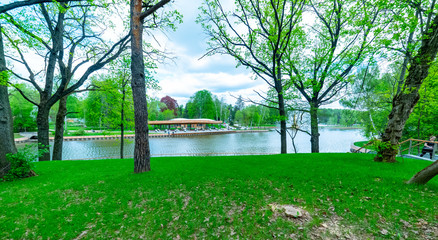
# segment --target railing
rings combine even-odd
[[[425,143],[434,143],[434,146],[431,155],[431,159],[434,159],[437,151],[438,142],[434,141],[425,140],[413,139],[407,139],[407,140],[400,142],[400,146],[399,153],[401,155],[403,155],[403,152],[408,151],[407,155],[415,155],[421,152],[419,151],[416,153],[414,153],[414,149],[412,148],[418,147],[419,150],[421,144],[422,145]],[[409,143],[409,147],[402,149],[404,143]]]

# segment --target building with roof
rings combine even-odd
[[[154,126],[158,126],[158,128],[170,128],[199,129],[206,129],[210,126],[216,124],[221,124],[224,122],[210,119],[193,119],[177,118],[175,119],[168,120],[162,121],[149,121],[148,124]]]

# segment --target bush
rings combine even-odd
[[[35,154],[34,145],[26,145],[25,148],[21,149],[15,154],[10,154],[5,155],[10,163],[10,169],[4,177],[4,181],[12,181],[18,179],[34,176],[35,174],[33,170],[34,168],[34,162],[37,161],[38,157],[42,155],[45,151],[38,151]]]
[[[72,134],[70,135],[77,136],[81,136],[85,135],[85,129],[83,128],[81,128],[76,131],[72,132]]]

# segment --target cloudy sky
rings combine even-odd
[[[217,55],[200,59],[207,51],[207,36],[204,34],[201,26],[195,22],[199,12],[198,8],[201,4],[202,0],[195,0],[191,1],[174,1],[173,5],[183,16],[183,24],[178,25],[178,29],[174,32],[166,32],[167,37],[159,37],[161,47],[172,53],[176,59],[159,65],[156,77],[159,81],[162,90],[154,94],[159,98],[169,95],[177,100],[179,104],[185,104],[196,91],[206,89],[210,91],[215,95],[233,105],[237,101],[233,96],[237,96],[241,95],[247,97],[257,98],[253,90],[266,91],[266,84],[261,80],[253,80],[251,72],[243,67],[236,68],[236,61],[231,57],[224,55]]]

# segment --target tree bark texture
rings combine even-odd
[[[276,54],[275,55],[275,61],[276,65],[274,65],[276,75],[274,80],[275,84],[275,88],[278,95],[278,106],[280,118],[280,124],[281,150],[281,154],[286,154],[287,152],[287,129],[286,122],[287,116],[285,108],[284,98],[283,87],[281,79],[282,78],[281,71],[281,59],[278,53]]]
[[[0,146],[0,177],[4,176],[9,170],[9,162],[6,157],[6,154],[11,153],[16,153],[16,149],[14,140],[13,129],[13,121],[8,96],[8,91],[7,86],[0,86],[0,137],[1,141]]]
[[[37,120],[37,124],[38,150],[40,151],[44,151],[44,153],[40,156],[39,161],[50,161],[49,137],[49,116],[50,108],[43,105],[43,107],[42,108],[41,105],[38,107]]]
[[[283,88],[281,70],[281,58],[279,54],[275,52],[274,69],[275,75],[274,79],[275,89],[277,93],[278,99],[278,107],[280,118],[280,126],[281,150],[281,154],[286,154],[287,152],[287,129],[286,122],[287,116],[285,108]]]
[[[52,45],[50,53],[48,57],[45,80],[44,90],[40,92],[40,101],[38,107],[37,119],[38,135],[38,149],[45,152],[40,156],[39,161],[50,161],[49,134],[49,116],[50,108],[56,103],[55,98],[51,97],[54,85],[54,77],[56,65],[60,51],[63,51],[63,43],[64,23],[65,13],[61,11],[58,16],[58,21],[54,30],[52,34]]]
[[[62,160],[62,156],[63,140],[64,132],[65,118],[67,114],[67,100],[68,96],[64,97],[59,100],[59,106],[56,118],[55,129],[55,134],[53,148],[53,153],[52,160]]]
[[[380,149],[374,160],[380,162],[396,162],[395,157],[397,153],[397,146],[401,138],[404,127],[409,117],[420,97],[419,91],[424,79],[428,76],[430,65],[435,59],[438,51],[438,16],[434,18],[428,36],[424,36],[421,46],[417,54],[411,61],[408,75],[402,90],[399,94],[396,94],[393,100],[391,113],[389,114],[388,123],[382,137],[382,141],[388,143],[392,147]]]
[[[316,103],[311,103],[310,106],[311,127],[311,140],[310,138],[311,144],[311,152],[314,153],[319,153],[319,139],[320,133],[319,135],[318,120],[318,107]]]
[[[135,128],[134,164],[134,172],[139,173],[149,171],[151,170],[150,165],[150,152],[148,134],[148,119],[146,95],[145,74],[144,72],[145,68],[142,45],[143,22],[141,21],[142,7],[142,0],[130,0],[131,16],[131,66],[132,78],[131,83],[134,106]]]
[[[9,101],[8,89],[6,84],[0,83],[0,142],[0,177],[3,177],[9,170],[9,162],[6,157],[6,154],[16,152],[16,148],[14,140],[13,129],[13,121],[12,114]],[[1,25],[0,27],[0,76],[7,77],[3,73],[6,69],[6,64],[3,46],[3,43],[1,29]]]
[[[121,125],[120,123],[121,130],[120,147],[120,158],[123,159],[124,157],[124,106],[126,94],[125,89],[126,85],[124,83],[123,85],[122,94],[121,111]]]
[[[412,177],[407,183],[410,184],[425,184],[435,176],[438,175],[438,161],[435,161],[435,162],[419,172]]]
[[[279,107],[279,112],[281,120],[280,121],[280,126],[281,144],[281,154],[286,154],[287,152],[287,140],[286,118],[285,107],[283,93],[279,93],[278,95]]]

